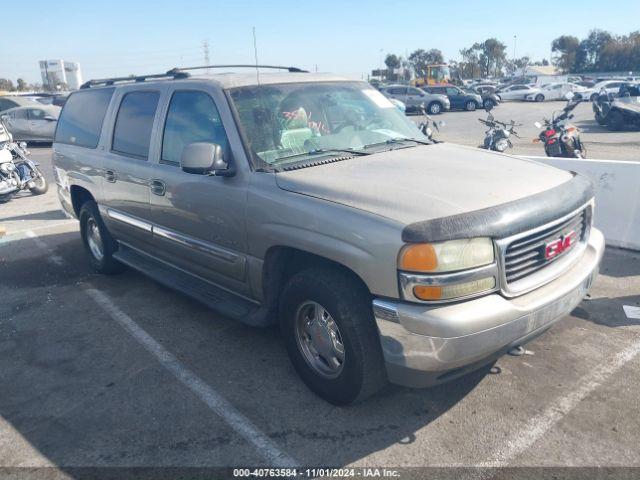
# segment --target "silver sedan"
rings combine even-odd
[[[48,142],[53,141],[54,133],[61,108],[55,106],[43,105],[39,107],[16,107],[2,112],[2,118],[7,128],[13,135],[15,141],[43,141]]]

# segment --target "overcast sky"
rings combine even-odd
[[[204,63],[203,40],[209,41],[211,63],[254,63],[252,27],[256,26],[259,63],[292,65],[359,78],[380,65],[381,58],[388,52],[404,55],[418,48],[439,48],[447,59],[459,59],[459,49],[493,36],[507,44],[509,56],[513,55],[515,34],[517,56],[528,55],[534,59],[549,58],[551,40],[562,34],[571,34],[583,38],[592,28],[599,28],[623,35],[640,28],[640,1],[619,0],[615,2],[584,0],[566,3],[561,2],[417,1],[284,1],[272,0],[250,1],[156,1],[152,2],[71,0],[36,1],[12,2],[3,9],[5,17],[9,7],[11,20],[3,22],[3,46],[0,50],[0,76],[15,81],[19,76],[30,82],[41,82],[38,60],[59,58],[80,62],[84,79],[164,71],[176,65],[198,65]]]

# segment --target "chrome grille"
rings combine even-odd
[[[531,275],[567,255],[575,249],[577,245],[585,240],[590,220],[587,207],[577,214],[556,224],[534,232],[528,235],[518,238],[507,245],[504,251],[504,274],[507,285]],[[574,231],[576,236],[570,247],[551,258],[546,258],[545,252],[548,243],[570,233]]]

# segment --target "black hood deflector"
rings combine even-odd
[[[549,190],[527,197],[500,205],[466,213],[409,224],[403,229],[402,240],[406,242],[431,242],[478,237],[503,238],[548,223],[572,212],[584,205],[594,197],[593,185],[589,179],[572,171],[573,176],[571,180]]]

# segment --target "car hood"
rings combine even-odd
[[[289,171],[276,173],[276,182],[281,189],[341,204],[392,219],[405,225],[415,222],[459,214],[491,207],[534,195],[553,188],[572,179],[572,174],[543,164],[510,156],[452,144],[441,143],[428,146],[398,149],[371,155]]]

